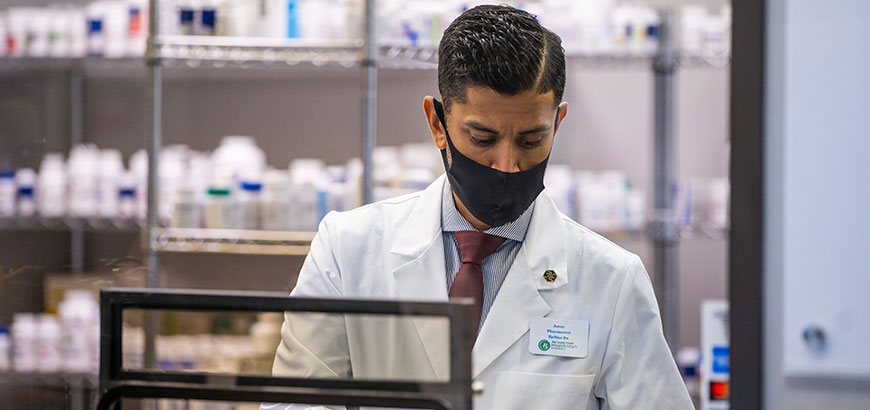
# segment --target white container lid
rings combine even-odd
[[[23,187],[32,187],[35,185],[37,176],[36,172],[30,168],[23,168],[16,171],[15,176],[16,182],[18,186]]]
[[[93,292],[89,290],[83,289],[69,289],[65,291],[65,300],[81,300],[85,299],[90,301],[94,301]]]

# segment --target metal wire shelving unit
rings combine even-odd
[[[414,69],[431,70],[437,68],[438,55],[436,47],[414,47],[398,45],[378,45],[374,43],[375,0],[366,0],[364,38],[338,41],[309,41],[305,40],[208,36],[159,36],[159,18],[150,19],[148,45],[145,58],[0,58],[0,72],[20,70],[62,70],[71,72],[72,143],[82,142],[82,75],[87,72],[146,72],[147,119],[146,124],[150,171],[148,183],[149,213],[146,221],[105,221],[97,219],[48,219],[0,220],[0,229],[70,229],[73,233],[73,265],[82,248],[81,231],[109,229],[131,230],[142,229],[144,250],[148,259],[150,285],[157,288],[159,281],[159,256],[161,252],[224,253],[305,256],[314,232],[274,232],[219,230],[178,230],[160,226],[157,211],[159,180],[156,175],[162,141],[162,94],[164,70],[202,72],[212,70],[256,70],[261,71],[329,67],[360,70],[363,156],[365,203],[372,199],[372,152],[376,143],[377,114],[376,110],[378,73],[379,69]],[[675,282],[676,244],[687,233],[676,228],[667,194],[673,179],[673,93],[675,72],[681,67],[723,67],[728,65],[730,56],[719,54],[697,55],[682,53],[675,49],[670,31],[674,19],[664,18],[658,51],[647,53],[572,53],[567,56],[568,64],[575,67],[609,68],[618,67],[650,67],[655,75],[655,128],[656,202],[650,229],[637,232],[617,232],[613,234],[650,237],[655,247],[656,284],[666,331],[671,344],[675,345],[676,330],[671,324],[676,322]],[[149,2],[150,15],[158,17],[156,0]],[[712,237],[720,233],[711,231],[703,234]]]
[[[160,35],[152,42],[150,58],[163,60],[176,59],[211,61],[264,62],[268,63],[277,62],[295,63],[308,62],[316,64],[323,63],[355,64],[361,60],[362,40],[330,41],[310,41],[291,39],[269,38],[251,38],[208,36],[174,36]]]
[[[377,68],[374,64],[377,57],[368,39],[373,38],[374,0],[366,1],[366,28],[364,39],[340,41],[305,41],[290,39],[246,38],[199,36],[171,36],[161,35],[157,0],[149,0],[149,9],[148,43],[145,60],[147,73],[146,81],[147,113],[146,136],[149,142],[148,211],[143,243],[147,249],[150,287],[159,287],[159,252],[214,252],[306,255],[313,234],[271,233],[252,231],[210,230],[183,230],[160,228],[157,211],[159,200],[159,180],[157,172],[162,141],[162,101],[163,73],[165,62],[181,60],[189,67],[197,68],[205,64],[219,69],[229,65],[246,66],[252,64],[273,65],[279,63],[290,65],[309,63],[318,66],[329,64],[351,67],[361,64],[363,68],[362,83],[368,92],[363,100],[365,185],[364,194],[366,201],[371,197],[371,150],[374,146],[374,128],[366,126],[375,119],[375,99],[369,97],[376,90]]]
[[[96,231],[139,232],[143,226],[142,221],[134,218],[112,218],[90,217],[3,217],[0,220],[0,230],[5,231],[60,231],[73,230]]]
[[[222,253],[256,255],[270,255],[303,256],[307,255],[310,248],[310,244],[315,234],[314,232],[269,231],[257,230],[160,228],[156,230],[155,242],[150,245],[160,252],[205,253]]]
[[[251,42],[252,38],[197,36],[164,36],[159,56],[163,67],[171,70],[173,74],[188,70],[199,75],[207,71],[214,70],[224,73],[235,70],[247,73],[275,70],[317,68],[358,69],[362,61],[358,41],[317,43],[295,42],[264,38],[265,42],[258,46],[239,46]],[[140,75],[145,66],[143,57],[104,58],[96,57],[58,58],[53,57],[0,57],[0,73],[27,71],[81,71],[84,75],[109,76]],[[377,63],[379,69],[414,70],[436,70],[438,57],[437,48],[400,45],[379,45]],[[655,53],[599,53],[581,52],[566,55],[568,64],[575,67],[612,69],[633,68],[646,68],[652,64]],[[726,67],[731,62],[728,55],[679,53],[677,63],[680,68]]]

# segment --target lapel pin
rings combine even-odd
[[[552,270],[546,270],[543,275],[543,278],[548,282],[553,282],[556,280],[557,276],[556,272]]]

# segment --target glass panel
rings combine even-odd
[[[250,375],[269,375],[318,379],[347,379],[416,382],[448,382],[450,371],[450,330],[448,317],[292,312],[218,312],[160,311],[131,309],[124,312],[124,326],[122,332],[122,365],[126,370],[147,369],[144,357],[146,315],[152,313],[156,316],[158,333],[155,340],[157,369],[172,371],[188,371]]]
[[[298,410],[312,408],[319,410],[324,409],[330,410],[335,409],[345,409],[344,406],[327,406],[299,404],[295,405],[279,403],[265,403],[261,405],[260,403],[204,400],[195,400],[161,399],[157,400],[149,399],[124,399],[123,406],[123,410],[144,410],[154,408],[148,406],[148,402],[156,402],[156,410],[257,410],[261,409],[266,410]],[[423,407],[423,409],[439,409],[435,406],[430,407]],[[373,407],[365,407],[369,410]]]
[[[277,291],[290,293],[324,214],[362,206],[362,102],[369,95],[360,83],[358,39],[365,24],[361,1],[235,1],[159,1],[162,12],[149,17],[145,0],[0,0],[0,407],[70,409],[92,408],[97,382],[97,290],[108,286]],[[564,99],[572,108],[558,132],[547,173],[547,192],[562,213],[640,256],[653,279],[660,277],[648,228],[653,215],[653,118],[657,107],[649,56],[662,32],[646,6],[610,0],[506,2],[527,8],[563,40],[567,67]],[[700,313],[705,301],[725,299],[728,258],[728,120],[730,9],[714,10],[709,5],[727,0],[686,0],[678,3],[707,3],[680,10],[680,65],[675,76],[674,114],[676,183],[673,189],[679,226],[678,260],[679,312],[678,362],[694,399],[709,397],[708,358],[713,356],[701,329],[723,324]],[[469,2],[378,1],[378,140],[372,168],[376,201],[424,188],[445,170],[420,111],[420,99],[437,91],[437,45],[443,31]],[[277,349],[274,317],[245,313],[212,314],[206,321],[182,312],[161,316],[157,366],[175,371],[270,374]],[[410,375],[427,381],[424,373],[371,371],[379,364],[400,367],[420,348],[412,343],[415,331],[425,347],[447,341],[446,323],[426,326],[424,319],[348,318],[292,319],[309,348],[326,357],[341,340],[322,336],[336,321],[344,331],[354,379],[398,379]],[[148,244],[148,162],[152,128],[162,130],[161,153],[150,170],[159,182],[157,241]],[[125,365],[132,369],[144,366],[144,316],[125,327]],[[449,373],[448,350],[425,349],[436,381]],[[146,74],[145,48],[164,68],[157,85]],[[153,87],[160,87],[159,122],[148,115]],[[148,22],[159,21],[161,38],[146,42]],[[149,276],[149,254],[160,252],[159,262]],[[289,359],[284,371],[305,369]]]

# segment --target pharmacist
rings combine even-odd
[[[340,297],[438,301],[453,296],[473,297],[478,311],[466,319],[479,325],[472,353],[473,377],[485,390],[474,398],[474,409],[647,409],[688,410],[694,408],[665,341],[652,285],[640,259],[564,216],[544,190],[544,174],[557,129],[569,110],[561,99],[565,84],[565,59],[560,38],[542,26],[527,12],[504,6],[480,6],[464,12],[447,28],[439,47],[438,84],[443,103],[430,96],[422,100],[426,120],[443,159],[447,173],[423,191],[325,217],[291,295],[302,297]],[[447,337],[435,323],[393,322],[389,329],[336,317],[305,320],[287,316],[273,369],[275,375],[423,380],[446,380],[449,373]],[[267,408],[282,408],[287,405],[263,405]]]

